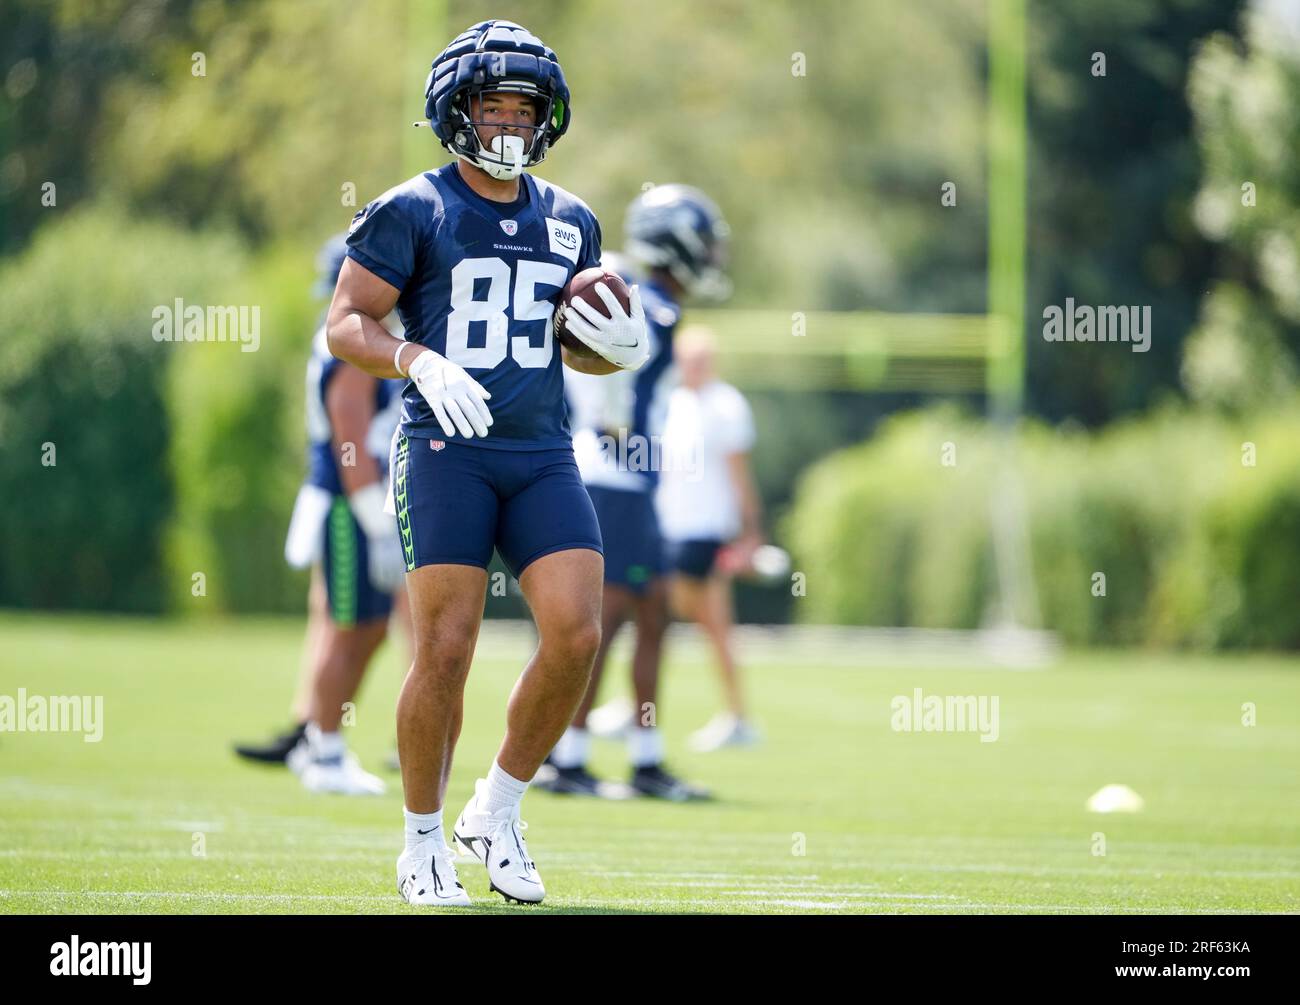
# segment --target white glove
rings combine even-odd
[[[610,317],[605,317],[595,307],[576,297],[570,301],[564,321],[566,329],[607,361],[625,370],[636,370],[645,362],[649,354],[649,339],[638,286],[634,285],[630,291],[630,314],[624,312],[617,299],[603,281],[594,286],[610,313]]]
[[[392,593],[401,588],[406,571],[406,564],[404,551],[395,522],[390,532],[380,537],[367,537],[368,578],[375,589],[383,593]]]
[[[451,436],[458,432],[467,439],[476,435],[486,437],[493,419],[484,401],[492,396],[462,368],[434,351],[425,349],[408,368],[408,375],[428,403],[444,434]]]
[[[349,505],[356,520],[367,538],[368,577],[373,586],[382,592],[391,593],[402,583],[405,572],[405,560],[395,517],[384,513],[386,492],[383,484],[374,481],[349,495]]]

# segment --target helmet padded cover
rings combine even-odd
[[[570,119],[569,91],[555,53],[525,28],[509,21],[485,21],[471,27],[455,39],[434,61],[425,88],[425,113],[440,141],[453,152],[456,133],[464,128],[462,97],[473,88],[491,88],[494,81],[531,81],[550,108],[549,122],[543,123],[543,151],[567,131]]]

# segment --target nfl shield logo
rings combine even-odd
[[[433,451],[439,451],[443,450],[446,444],[441,440],[430,440],[430,446]]]
[[[517,232],[518,226],[517,221],[513,220],[500,220],[500,225],[504,232],[508,236],[514,236]]]

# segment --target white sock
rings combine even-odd
[[[405,828],[405,848],[410,850],[420,843],[431,840],[445,841],[445,835],[441,834],[442,818],[442,813],[441,809],[431,813],[423,814],[412,813],[404,808]]]
[[[589,756],[590,737],[587,729],[569,726],[553,750],[551,756],[555,765],[560,768],[571,768],[585,765]]]
[[[316,723],[311,722],[307,725],[305,733],[313,758],[317,760],[323,760],[342,755],[345,749],[345,745],[340,734],[336,731],[327,733],[322,731]]]
[[[655,727],[635,727],[629,730],[628,739],[629,758],[634,768],[646,767],[658,764],[663,761],[663,742],[661,732]]]
[[[494,761],[487,777],[487,789],[483,809],[490,814],[494,814],[503,809],[518,807],[528,786],[528,782],[518,780],[507,773]]]

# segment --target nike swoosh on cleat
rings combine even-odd
[[[475,842],[481,839],[470,837],[462,837],[459,833],[454,833],[455,838],[465,849],[470,855],[477,859],[480,859],[480,853],[475,847]],[[486,853],[484,853],[483,860],[486,860]]]

